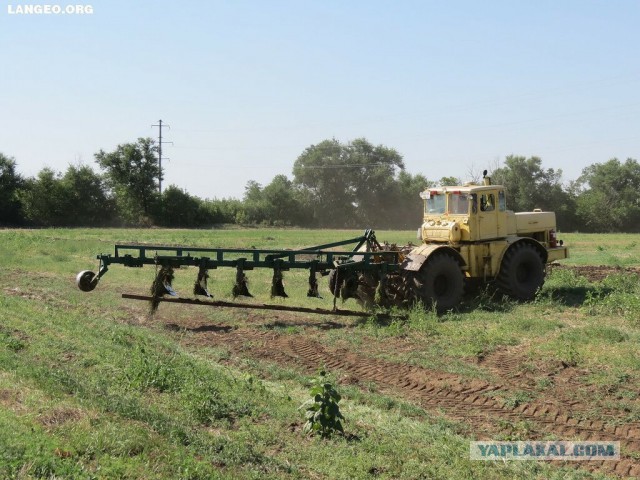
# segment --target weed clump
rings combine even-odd
[[[593,315],[600,314],[610,314],[623,316],[637,326],[640,322],[640,277],[636,274],[632,275],[626,274],[615,274],[607,277],[601,282],[595,285],[593,289],[587,293],[584,305],[588,313]]]
[[[217,374],[206,367],[174,350],[142,343],[132,350],[132,355],[124,375],[128,385],[141,392],[152,391],[177,394],[182,398],[182,404],[191,419],[197,424],[210,425],[217,420],[226,418],[231,419],[252,414],[254,406],[251,400],[236,397],[234,401],[230,401],[232,391],[240,386],[248,396],[254,396],[257,387],[250,383],[243,382],[231,385],[225,377]]]

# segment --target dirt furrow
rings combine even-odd
[[[569,412],[574,416],[588,416],[593,415],[594,406],[598,408],[599,420],[581,419],[577,425],[589,427],[599,422],[601,428],[606,423],[602,420],[616,420],[626,415],[623,403],[617,406],[605,405],[605,400],[594,398],[598,396],[593,388],[589,389],[586,377],[588,372],[564,365],[559,361],[548,361],[544,363],[534,372],[526,370],[526,358],[524,361],[523,345],[503,351],[495,352],[481,362],[482,368],[487,370],[503,384],[506,389],[515,391],[520,390],[534,396],[540,395],[541,390],[535,383],[541,379],[548,379],[550,387],[543,389],[544,399],[529,400],[528,405],[537,406],[559,415],[565,415]],[[624,425],[629,431],[628,436],[640,440],[640,422],[630,422]]]
[[[446,388],[439,388],[431,384],[426,371],[414,366],[400,366],[372,358],[350,356],[337,361],[331,353],[315,342],[302,338],[295,337],[288,340],[287,346],[293,357],[301,360],[308,368],[312,369],[324,364],[359,377],[363,380],[374,381],[382,386],[390,387],[401,390],[404,396],[418,401],[421,405],[431,408],[445,408],[447,416],[469,423],[479,422],[483,425],[498,419],[503,421],[507,419],[516,422],[527,421],[531,422],[530,436],[540,438],[545,434],[551,434],[564,439],[578,438],[582,440],[620,441],[622,448],[626,451],[640,452],[640,433],[633,428],[611,427],[589,421],[577,420],[556,410],[537,405],[525,404],[513,409],[486,395],[501,388],[486,384],[456,391]],[[592,463],[589,467],[601,469],[623,476],[640,476],[640,467],[633,459],[623,458],[618,462]],[[412,380],[419,373],[423,378],[423,382]],[[536,430],[535,426],[543,427]]]
[[[624,454],[620,461],[594,462],[571,462],[581,464],[573,466],[611,473],[624,477],[640,477],[640,464],[627,456],[629,452],[640,453],[640,429],[635,425],[611,426],[600,421],[580,420],[572,417],[569,412],[555,405],[533,402],[510,406],[494,395],[507,395],[511,392],[506,385],[493,385],[483,380],[471,379],[448,373],[430,370],[412,365],[400,364],[366,356],[349,350],[328,348],[315,341],[298,334],[282,335],[272,331],[257,331],[253,329],[223,330],[200,332],[196,343],[223,345],[236,352],[290,366],[294,362],[309,372],[314,372],[323,366],[348,375],[354,382],[373,382],[390,393],[396,393],[430,410],[441,410],[448,417],[469,425],[477,432],[485,432],[485,437],[501,433],[524,423],[527,437],[534,439],[553,437],[561,439],[620,441]]]

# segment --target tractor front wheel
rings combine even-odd
[[[441,313],[451,309],[458,305],[462,298],[464,291],[463,273],[457,260],[450,255],[445,253],[439,253],[429,258],[413,280],[416,290],[416,295],[417,299],[422,301],[426,306],[434,306],[440,314]]]
[[[545,269],[543,260],[540,254],[533,245],[526,243],[520,243],[514,245],[505,253],[497,280],[498,285],[500,289],[512,297],[518,300],[525,301],[532,300],[535,296],[538,290],[543,286],[545,277]]]

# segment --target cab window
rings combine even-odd
[[[494,194],[490,193],[492,194],[482,194],[481,196],[480,203],[480,207],[481,211],[487,212],[496,210],[495,209],[495,198]]]
[[[504,191],[500,191],[498,194],[498,197],[499,211],[503,212],[506,211],[506,204],[505,193]]]
[[[462,193],[453,193],[449,195],[449,205],[448,212],[451,214],[468,214],[469,206],[469,195]]]
[[[433,194],[425,200],[425,214],[443,214],[445,211],[446,204],[445,206],[446,199],[445,195],[439,194]]]

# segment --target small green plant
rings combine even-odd
[[[311,398],[301,405],[299,409],[305,409],[305,414],[306,422],[303,428],[304,434],[318,434],[323,438],[329,438],[334,432],[344,433],[343,427],[341,422],[344,418],[340,411],[338,404],[341,399],[340,395],[332,384],[327,380],[325,371],[321,370],[317,378],[312,380],[310,392]]]
[[[563,346],[564,346],[563,351],[561,355],[561,360],[565,366],[570,367],[576,367],[582,360],[580,352],[576,348],[573,342],[565,342]]]
[[[26,347],[26,344],[21,340],[17,338],[12,337],[8,337],[5,342],[5,344],[6,348],[14,352],[18,352],[22,350]]]
[[[12,331],[1,326],[0,327],[0,344],[4,344],[6,348],[14,352],[18,352],[24,349],[27,345],[21,338],[20,332],[16,330]]]
[[[545,390],[549,388],[554,386],[554,382],[552,378],[548,377],[541,377],[543,378],[538,378],[536,381],[536,388],[540,390]]]
[[[515,408],[519,406],[532,400],[532,398],[530,394],[524,391],[519,390],[512,393],[504,398],[504,405],[509,408]]]
[[[498,420],[498,426],[501,431],[497,436],[496,439],[503,441],[515,441],[530,437],[532,431],[534,430],[534,426],[528,421],[518,421],[516,422],[504,419],[502,420]]]

